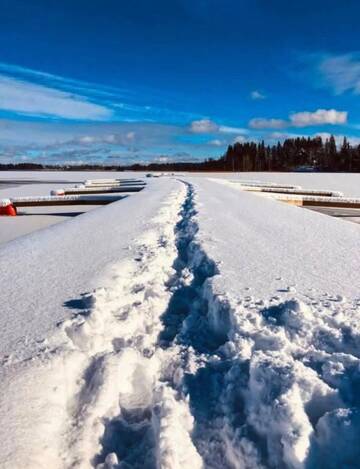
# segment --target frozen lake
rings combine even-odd
[[[131,178],[144,177],[146,173],[122,172],[66,172],[26,171],[22,172],[14,171],[0,172],[0,198],[28,195],[48,195],[52,189],[64,188],[79,184],[86,179],[116,177]],[[360,174],[310,173],[187,173],[186,177],[205,178],[224,178],[230,180],[250,180],[301,185],[304,189],[321,189],[342,191],[346,196],[360,197]],[[17,219],[0,218],[0,243],[6,242],[45,227],[53,225],[66,220],[72,217],[96,208],[96,206],[72,206],[74,207],[34,208],[21,210],[22,216]],[[358,217],[356,213],[353,221],[357,222]]]

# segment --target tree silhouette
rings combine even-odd
[[[263,141],[259,143],[253,142],[239,142],[229,145],[224,155],[217,159],[210,158],[200,162],[178,162],[138,164],[124,166],[114,165],[109,166],[97,164],[65,165],[49,165],[36,163],[0,164],[0,170],[39,170],[43,169],[66,170],[97,170],[120,171],[124,170],[145,171],[237,171],[245,172],[250,171],[290,171],[303,170],[326,171],[360,172],[360,145],[352,146],[346,136],[338,149],[334,136],[331,136],[324,141],[320,136],[312,138],[299,137],[292,139],[287,139],[282,143],[270,146]]]

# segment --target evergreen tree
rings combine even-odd
[[[331,135],[329,141],[329,157],[328,161],[329,165],[327,169],[336,171],[337,169],[338,164],[337,157],[337,148],[335,139],[333,135]]]

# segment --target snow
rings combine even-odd
[[[5,199],[1,199],[0,202],[0,207],[6,207],[10,205],[11,205],[11,200],[7,198],[3,198]]]
[[[265,183],[289,184],[299,186],[305,189],[338,191],[343,192],[345,196],[352,197],[360,197],[360,173],[315,173],[286,173],[266,172],[262,173],[256,172],[250,172],[246,173],[214,173],[210,176],[218,178],[231,180],[250,181],[259,181]]]
[[[72,206],[65,209],[62,207],[41,207],[23,208],[19,209],[19,213],[27,215],[18,217],[15,219],[11,217],[4,217],[0,218],[0,244],[7,242],[40,229],[62,222],[70,217],[82,212],[89,211],[97,206]],[[0,179],[0,199],[17,197],[22,196],[48,196],[52,190],[56,190],[65,184],[67,188],[74,184],[70,180],[79,181],[82,175],[65,174],[61,174],[54,172],[44,174],[37,172],[32,173],[28,172],[2,172]],[[16,182],[9,184],[6,183],[7,180]],[[32,183],[23,183],[20,181],[29,181]],[[67,177],[69,178],[67,185],[65,181]],[[55,182],[50,182],[52,178]]]
[[[236,180],[209,178],[209,180],[217,183],[243,191],[256,193],[261,196],[284,201],[312,202],[312,205],[323,206],[330,205],[334,207],[338,206],[342,207],[348,204],[358,208],[360,205],[360,198],[343,197],[343,193],[336,191],[315,191],[303,189],[275,189],[271,187],[266,187],[266,189],[260,186],[258,187],[247,186],[242,183],[238,184]]]
[[[0,336],[2,368],[0,382],[0,459],[2,467],[100,468],[277,468],[358,467],[360,422],[359,414],[360,348],[360,293],[360,238],[358,225],[249,193],[209,176],[188,175],[154,179],[141,193],[0,246],[1,305]],[[337,175],[324,175],[324,184],[306,185],[310,188],[340,190],[355,198],[357,175],[348,177],[347,191],[337,183]],[[276,178],[266,174],[263,180],[297,184],[298,175],[304,188],[304,174]]]
[[[98,208],[96,205],[85,205],[79,206],[76,205],[72,206],[59,206],[19,208],[18,213],[21,216],[15,217],[2,217],[0,220],[0,245],[49,226],[63,222],[85,212]]]
[[[321,196],[336,197],[341,197],[344,195],[340,192],[332,191],[314,191],[303,189],[295,188],[297,189],[291,188],[280,188],[271,186],[261,187],[263,186],[255,187],[245,184],[241,184],[241,189],[252,192],[260,192],[276,194],[278,193],[289,194]],[[236,180],[228,182],[231,184],[236,184]]]
[[[30,335],[37,330],[42,336],[48,328],[47,318],[50,322],[62,320],[68,312],[68,308],[62,304],[80,297],[81,293],[87,292],[98,285],[96,277],[112,262],[125,256],[133,238],[140,234],[153,214],[157,212],[160,203],[175,182],[161,182],[154,189],[148,188],[144,191],[115,203],[92,211],[67,221],[5,244],[0,247],[0,277],[7,288],[1,291],[2,313],[0,317],[0,348],[1,352],[11,349],[9,339]]]
[[[33,197],[46,197],[54,191],[58,191],[62,187],[66,188],[73,187],[75,183],[82,181],[89,175],[96,175],[99,173],[55,172],[3,172],[0,179],[0,199],[6,198]],[[19,217],[15,220],[10,217],[2,217],[0,220],[0,244],[33,232],[39,229],[59,223],[68,219],[68,218],[93,209],[97,207],[96,205],[55,207],[20,207],[19,212],[23,216]],[[114,173],[114,176],[125,178],[122,173]],[[131,173],[131,178],[138,179],[138,175]],[[9,185],[6,181],[13,182]]]

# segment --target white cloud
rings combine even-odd
[[[128,145],[134,143],[136,133],[134,131],[130,131],[125,133],[110,134],[98,135],[84,135],[77,137],[69,142],[67,143],[73,143],[81,145],[103,144],[116,145]]]
[[[219,139],[214,139],[210,141],[209,140],[209,145],[216,146],[221,146],[225,144],[225,142]]]
[[[288,120],[269,118],[255,118],[249,121],[249,126],[254,129],[279,129],[291,127],[304,127],[320,125],[339,125],[346,124],[348,115],[347,111],[338,111],[334,109],[327,110],[323,109],[319,109],[313,112],[305,111],[291,114]]]
[[[247,134],[248,132],[248,130],[243,128],[234,127],[224,126],[219,126],[219,132],[227,134]]]
[[[240,135],[236,137],[235,138],[233,141],[233,143],[243,143],[247,140],[246,139],[244,136]]]
[[[270,139],[278,139],[280,140],[288,138],[292,138],[293,136],[293,135],[286,132],[273,132],[269,135]]]
[[[202,119],[191,122],[190,128],[191,132],[199,134],[206,133],[210,133],[217,132],[219,128],[219,126],[214,122],[209,119]]]
[[[345,124],[347,120],[348,113],[344,111],[338,111],[334,109],[327,110],[323,109],[319,109],[314,112],[301,112],[295,113],[290,115],[290,120],[291,126],[298,127],[303,127],[317,125],[324,125],[329,124],[333,125],[340,124]]]
[[[146,122],[168,122],[169,124],[181,121],[187,121],[199,118],[199,114],[177,111],[164,105],[163,99],[158,91],[150,89],[138,90],[132,86],[118,88],[50,74],[40,71],[0,62],[0,76],[9,77],[17,82],[33,84],[52,90],[62,92],[68,97],[92,106],[91,114],[98,114],[99,108],[94,109],[94,106],[99,106],[106,112],[111,113],[114,121],[129,122],[141,121]],[[32,108],[24,113],[46,117],[63,117],[53,114],[53,105],[50,112],[34,112]],[[159,105],[149,106],[148,99],[157,100]],[[109,120],[100,116],[100,119],[96,116],[90,120]],[[86,120],[81,114],[77,119]]]
[[[91,144],[97,142],[97,138],[93,136],[82,136],[77,139],[77,143],[84,144]]]
[[[135,139],[136,133],[133,131],[131,131],[126,134],[126,139],[129,141],[134,141]]]
[[[360,54],[343,54],[345,55],[322,56],[317,66],[317,71],[320,75],[320,79],[323,85],[330,87],[337,94],[341,94],[347,91],[351,91],[355,94],[360,94]]]
[[[255,118],[250,120],[249,125],[251,128],[256,129],[280,129],[286,127],[288,125],[287,121],[281,119],[277,119],[271,118],[270,119],[264,118]]]
[[[112,115],[112,111],[106,107],[87,101],[84,97],[71,93],[13,78],[4,75],[0,75],[0,109],[14,112],[22,114],[69,119],[92,120],[108,120]]]
[[[169,157],[163,156],[159,156],[161,157],[155,158],[154,162],[159,163],[169,163],[167,162],[171,161]]]
[[[262,100],[266,99],[266,96],[264,94],[257,90],[255,90],[250,93],[250,95],[251,99],[256,100]]]
[[[247,129],[242,128],[219,125],[215,122],[209,119],[202,119],[200,120],[196,120],[190,123],[190,132],[200,134],[216,133],[235,134],[248,133]]]

